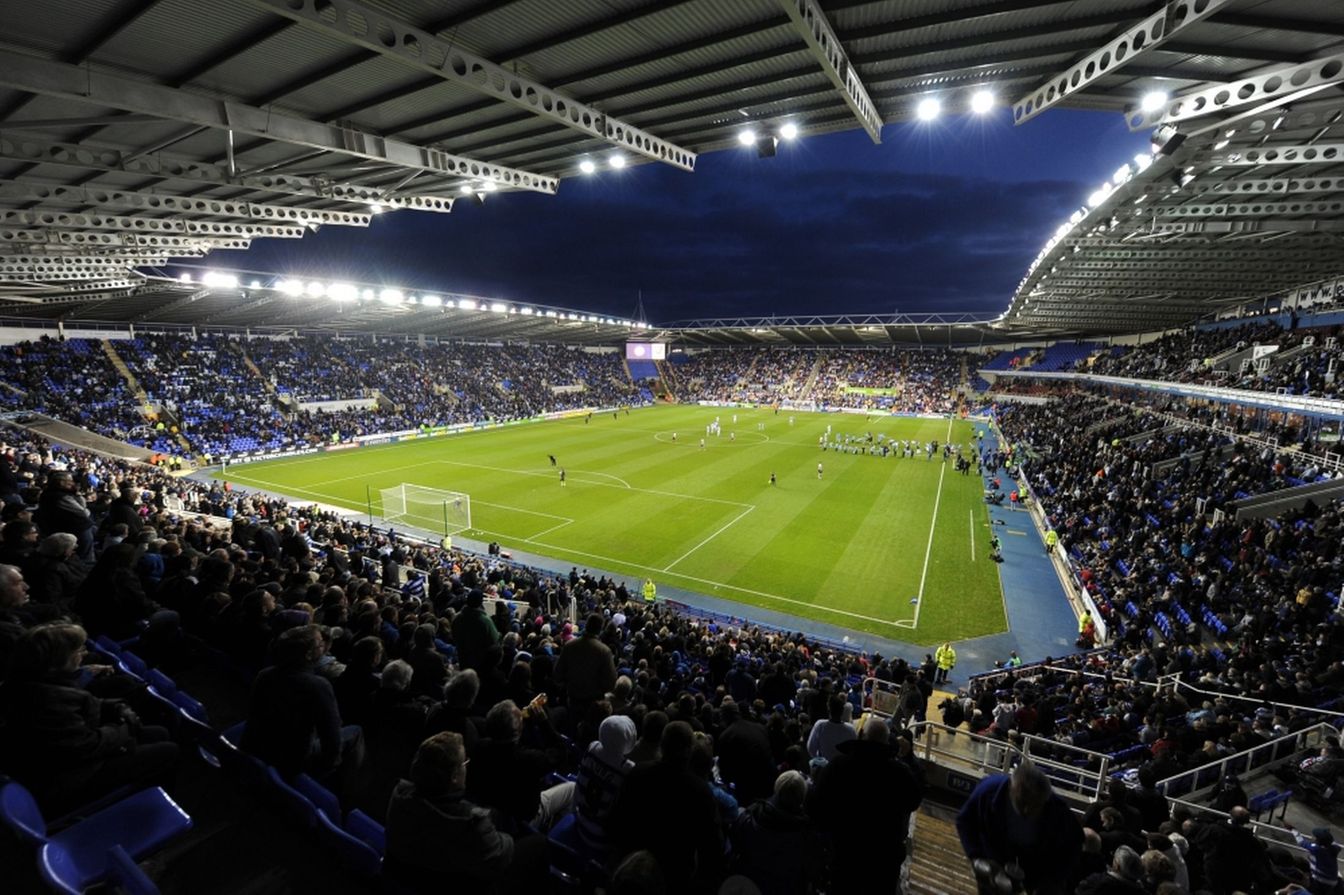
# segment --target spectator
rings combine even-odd
[[[826,853],[822,836],[804,809],[809,787],[806,779],[799,771],[791,770],[780,774],[776,780],[772,796],[751,805],[741,814],[731,831],[735,869],[753,881],[764,895],[806,895],[815,891],[822,881],[826,864]]]
[[[474,588],[468,595],[466,607],[452,621],[452,636],[461,667],[469,669],[479,669],[488,648],[499,643],[500,635],[493,622],[483,609],[484,593]]]
[[[359,726],[343,726],[332,684],[312,671],[322,653],[323,641],[315,625],[305,625],[285,630],[276,640],[274,652],[275,664],[263,670],[254,681],[242,747],[290,778],[303,771],[322,781],[348,780],[363,761],[363,736]]]
[[[807,743],[807,752],[813,758],[827,763],[835,757],[837,748],[840,744],[857,738],[857,733],[853,725],[844,719],[850,708],[850,704],[841,694],[833,694],[827,701],[828,718],[817,720],[810,731]]]
[[[973,862],[983,858],[1000,868],[1014,863],[1021,869],[1027,891],[1049,895],[1063,893],[1082,846],[1082,832],[1070,809],[1053,790],[1044,774],[1032,764],[1023,761],[1010,775],[990,775],[977,785],[958,815],[956,825],[966,855]],[[993,890],[989,881],[977,873],[982,895],[989,895]]]
[[[79,685],[86,635],[81,627],[66,623],[52,623],[31,628],[14,646],[8,675],[0,690],[0,705],[6,728],[0,763],[34,794],[48,816],[57,815],[122,786],[160,785],[171,788],[179,752],[165,728],[143,724],[125,702],[98,699]],[[110,669],[102,667],[87,669],[92,674],[107,673]]]
[[[590,855],[605,856],[607,849],[607,827],[610,815],[626,777],[635,765],[626,757],[635,746],[636,732],[634,722],[626,716],[614,715],[604,719],[599,726],[597,741],[591,744],[579,764],[573,801],[576,818],[576,832],[583,846]]]
[[[459,734],[443,731],[425,740],[416,751],[408,777],[397,784],[388,806],[386,824],[386,855],[388,875],[425,893],[446,889],[520,895],[537,891],[545,875],[545,841],[539,837],[518,841],[495,827],[489,811],[467,800],[468,760]]]

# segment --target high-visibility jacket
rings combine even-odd
[[[935,655],[935,660],[938,668],[944,670],[950,670],[955,667],[956,659],[956,654],[954,649],[950,645],[939,647]]]
[[[645,602],[654,602],[656,599],[656,586],[650,578],[644,584],[642,590],[643,598]]]
[[[1079,634],[1083,633],[1088,627],[1095,627],[1095,624],[1089,611],[1085,611],[1079,619]]]
[[[1059,537],[1056,531],[1050,528],[1045,535],[1045,542],[1048,547],[1053,549],[1058,544]]]

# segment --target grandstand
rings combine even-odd
[[[630,2],[62,0],[10,9],[0,71],[0,856],[5,892],[764,892],[1008,892],[1016,867],[1028,892],[1260,893],[1337,890],[1344,697],[1344,310],[1344,157],[1334,131],[1344,113],[1344,7],[1326,0],[957,0],[920,7],[894,0],[634,0]],[[695,170],[699,154],[735,147],[768,159],[782,142],[842,130],[866,131],[999,99],[1023,129],[1054,108],[1112,112],[1152,147],[1112,173],[1042,241],[1000,313],[767,314],[660,320],[399,283],[387,268],[344,282],[308,270],[265,273],[208,260],[212,252],[487,201],[509,210],[605,163]],[[1040,823],[1019,824],[1039,795]]]

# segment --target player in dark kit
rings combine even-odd
[[[557,462],[556,457],[553,455],[548,455],[549,460],[552,467],[557,467]]]

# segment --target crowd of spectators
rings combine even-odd
[[[180,434],[195,453],[215,458],[308,447],[382,432],[527,417],[548,411],[635,403],[640,397],[615,352],[590,352],[558,346],[443,343],[381,338],[343,339],[330,336],[243,339],[229,334],[143,334],[112,345],[146,396],[142,404],[97,341],[44,339],[0,348],[0,379],[18,407],[39,411],[82,427],[164,453],[181,453]],[[302,406],[323,401],[352,403],[320,408]]]
[[[613,871],[660,876],[671,891],[711,891],[730,873],[745,874],[768,892],[806,892],[826,879],[845,881],[874,846],[898,850],[921,790],[910,739],[874,722],[857,737],[849,723],[864,675],[881,676],[926,699],[932,688],[928,670],[899,661],[829,650],[798,634],[717,625],[633,598],[622,583],[573,570],[566,576],[398,538],[319,510],[55,446],[6,428],[0,453],[0,669],[1,771],[30,787],[46,810],[61,811],[125,784],[173,784],[182,763],[175,729],[131,680],[86,654],[86,637],[139,637],[136,652],[169,671],[220,663],[252,684],[242,746],[288,776],[304,771],[387,819],[389,861],[406,879],[524,891],[544,870],[536,832],[574,812],[582,849]],[[850,812],[876,786],[884,793],[884,819],[856,834]],[[552,771],[571,772],[574,779],[553,785]]]
[[[1117,346],[1086,361],[1079,361],[1078,369],[1098,374],[1183,382],[1212,383],[1224,387],[1331,398],[1341,395],[1339,378],[1344,378],[1344,345],[1325,346],[1328,338],[1338,339],[1340,326],[1286,330],[1272,322],[1249,322],[1238,326],[1209,329],[1192,328],[1131,347]],[[1219,356],[1240,346],[1273,346],[1277,349],[1267,355],[1267,366],[1262,372],[1252,363],[1243,372],[1240,355],[1232,359],[1235,363],[1219,362]]]
[[[745,403],[825,408],[862,408],[914,413],[951,413],[958,407],[962,376],[961,354],[943,349],[918,350],[880,349],[831,350],[768,347],[764,348],[711,350],[687,354],[685,361],[666,365],[672,372],[674,390],[680,400],[736,401]]]

